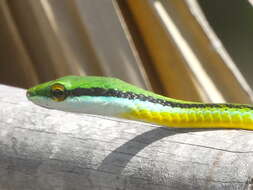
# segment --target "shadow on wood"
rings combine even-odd
[[[214,189],[250,189],[253,172],[253,132],[244,130],[201,130],[168,128],[142,123],[90,115],[68,113],[41,108],[27,101],[24,90],[1,85],[0,92],[0,189],[10,190],[72,190],[166,190],[177,189],[181,190]]]

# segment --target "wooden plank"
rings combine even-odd
[[[251,184],[253,172],[253,132],[244,130],[209,130],[177,129],[161,127],[148,124],[98,116],[69,113],[41,108],[27,101],[24,90],[6,86],[0,85],[0,166],[0,189],[24,190],[34,190],[38,189],[49,190],[65,190],[70,189],[81,190],[85,189],[94,190],[100,189],[105,190],[170,190],[174,189],[185,190],[210,189],[214,190],[223,189],[248,189],[253,188]]]
[[[29,54],[18,29],[15,24],[15,20],[10,9],[9,10],[8,1],[4,0],[0,2],[0,23],[1,27],[0,44],[0,56],[1,60],[0,67],[0,79],[1,83],[9,84],[10,85],[22,87],[24,88],[32,86],[38,83],[38,79],[35,68],[33,66],[31,58]]]

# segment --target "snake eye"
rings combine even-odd
[[[58,102],[63,101],[66,97],[67,95],[66,94],[65,87],[63,85],[59,84],[55,84],[51,86],[51,93],[53,100],[57,101]]]

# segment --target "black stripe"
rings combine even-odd
[[[77,88],[75,89],[66,91],[67,96],[99,96],[114,97],[132,99],[137,99],[143,101],[148,101],[154,103],[160,104],[164,106],[176,107],[183,108],[238,108],[236,109],[248,108],[253,110],[253,107],[249,105],[243,105],[237,104],[239,105],[231,104],[191,104],[179,103],[161,99],[143,95],[144,94],[138,94],[131,92],[125,92],[113,89],[95,88]]]

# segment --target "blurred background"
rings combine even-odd
[[[26,88],[45,81],[52,80],[65,75],[91,75],[116,77],[143,88],[174,98],[195,101],[252,103],[253,99],[252,89],[253,85],[253,42],[253,8],[250,1],[226,0],[141,0],[29,0],[22,1],[11,0],[0,0],[0,83]]]

